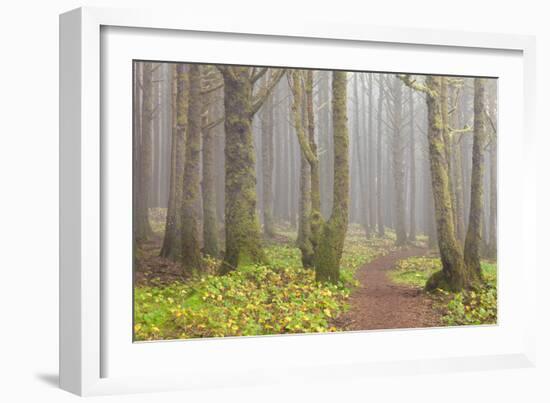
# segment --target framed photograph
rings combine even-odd
[[[525,313],[534,312],[534,233],[534,106],[534,39],[526,36],[373,27],[312,21],[283,29],[268,20],[242,24],[164,12],[83,8],[60,15],[60,382],[63,389],[86,395],[337,379],[383,373],[394,374],[534,366],[534,319]]]

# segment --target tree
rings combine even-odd
[[[361,217],[365,231],[365,235],[368,239],[370,236],[370,226],[371,222],[369,219],[369,212],[370,208],[369,197],[365,176],[368,176],[363,165],[363,159],[360,154],[361,149],[360,134],[361,128],[359,122],[360,113],[359,110],[359,97],[358,93],[359,87],[359,77],[357,72],[354,76],[354,83],[353,88],[354,98],[354,124],[355,144],[353,148],[355,149],[355,160],[359,168],[354,171],[358,172],[359,182],[359,197],[360,201],[359,206]],[[370,164],[370,159],[366,162]],[[369,134],[367,131],[367,137]]]
[[[274,129],[273,116],[273,94],[268,96],[262,109],[261,123],[262,145],[262,185],[263,207],[263,227],[264,235],[269,238],[273,237],[275,233],[273,214],[273,171],[274,159],[273,136]],[[266,81],[267,86],[267,76],[265,76]]]
[[[447,171],[449,175],[449,179],[448,183],[451,200],[450,213],[456,228],[456,213],[455,209],[456,203],[455,198],[454,183],[452,179],[452,144],[451,136],[452,134],[449,122],[449,95],[448,97],[449,79],[446,77],[442,77],[441,82],[440,100],[441,104],[441,122],[443,133],[443,137],[447,167]]]
[[[415,213],[416,207],[416,169],[415,146],[415,132],[414,127],[415,123],[414,100],[413,90],[410,87],[409,92],[410,121],[409,126],[409,154],[410,162],[409,166],[410,170],[410,185],[409,206],[410,214],[409,237],[410,241],[416,241],[416,217]]]
[[[304,267],[313,267],[314,250],[311,241],[311,169],[307,158],[306,153],[311,151],[309,147],[308,135],[306,133],[306,119],[305,115],[307,111],[305,104],[305,100],[303,88],[303,71],[295,69],[288,73],[293,97],[292,100],[291,109],[295,132],[298,138],[301,152],[300,177],[299,215],[297,245],[301,252],[302,258],[302,263]]]
[[[376,175],[375,168],[374,136],[373,129],[373,73],[368,73],[368,118],[367,135],[368,171],[370,177],[368,181],[368,196],[369,204],[368,202],[369,228],[369,235],[376,231],[376,212],[375,208],[376,204],[375,179]]]
[[[426,284],[426,290],[431,291],[439,288],[454,291],[459,291],[469,286],[469,278],[466,273],[462,249],[456,239],[453,219],[451,211],[450,179],[445,145],[441,98],[442,94],[442,76],[427,76],[424,84],[418,83],[408,75],[404,75],[400,78],[409,86],[426,94],[426,100],[428,111],[428,134],[430,169],[431,175],[438,243],[442,264],[442,270],[435,273],[429,278]]]
[[[394,76],[390,90],[391,98],[390,109],[391,113],[390,118],[392,130],[392,168],[394,180],[395,194],[394,208],[395,216],[396,243],[399,247],[407,242],[407,238],[405,220],[405,177],[404,154],[405,143],[403,132],[403,89],[402,82]]]
[[[376,201],[377,209],[378,237],[382,237],[385,235],[383,208],[382,198],[383,182],[382,159],[383,161],[382,136],[383,131],[382,124],[382,116],[384,101],[384,92],[381,87],[385,84],[381,75],[379,78],[378,89],[377,122],[377,170],[376,168],[377,178],[376,182],[377,186],[377,203]]]
[[[202,266],[202,258],[200,248],[199,228],[200,190],[200,162],[201,140],[201,115],[202,109],[201,86],[201,75],[200,66],[196,64],[192,64],[189,68],[189,96],[188,119],[188,131],[185,146],[185,160],[183,180],[183,194],[181,210],[182,212],[182,249],[181,253],[183,266],[188,269],[200,269]]]
[[[173,115],[174,119],[172,133],[172,139],[170,173],[170,180],[168,204],[164,238],[162,248],[160,254],[161,256],[175,260],[180,258],[182,249],[182,223],[183,183],[185,152],[185,136],[187,129],[189,98],[189,66],[185,64],[178,64],[174,66],[175,73],[174,82],[175,86],[173,104]]]
[[[321,226],[319,245],[315,255],[316,281],[335,283],[339,281],[340,263],[348,224],[349,204],[349,146],[347,112],[347,73],[340,71],[332,71],[332,105],[334,152],[334,167],[333,204],[331,215],[328,221]]]
[[[219,66],[218,67],[223,77],[224,83],[224,96],[225,118],[224,124],[226,137],[225,148],[225,218],[226,249],[224,259],[219,271],[224,274],[236,269],[240,265],[250,263],[264,262],[266,258],[261,246],[260,228],[256,210],[257,198],[255,186],[256,182],[254,146],[252,135],[252,120],[255,114],[263,104],[285,71],[280,69],[274,73],[268,84],[261,89],[258,93],[254,95],[254,84],[269,70],[240,66]]]
[[[216,139],[215,129],[223,122],[224,117],[215,119],[214,114],[219,108],[219,99],[214,92],[222,88],[223,81],[220,85],[217,70],[204,68],[205,81],[209,82],[207,86],[202,87],[201,92],[203,99],[203,108],[205,108],[202,117],[202,180],[201,184],[203,221],[203,250],[204,254],[216,258],[219,254],[219,243],[218,226],[216,208],[215,163]]]
[[[141,98],[141,119],[140,124],[141,136],[140,171],[139,175],[140,181],[139,186],[140,194],[136,202],[136,239],[141,240],[147,240],[153,233],[149,220],[148,210],[151,203],[152,159],[152,127],[153,109],[152,86],[152,79],[153,67],[152,63],[147,62],[142,64],[142,76],[141,87],[142,91]]]
[[[462,97],[461,88],[457,84],[456,89],[456,99],[454,109],[451,115],[452,119],[451,151],[452,155],[451,160],[451,167],[454,196],[453,200],[454,204],[456,237],[459,242],[463,243],[465,238],[464,219],[464,194],[462,150],[462,136],[467,128],[460,129],[459,101]]]
[[[474,126],[472,156],[472,166],[471,185],[470,208],[468,227],[466,235],[464,253],[464,260],[468,273],[471,277],[470,282],[476,282],[482,279],[480,259],[481,235],[483,213],[483,183],[484,161],[484,149],[486,141],[485,120],[485,114],[486,106],[485,93],[486,79],[480,78],[474,78]]]
[[[496,99],[496,86],[494,83],[490,88],[488,102],[489,110],[487,114],[487,119],[490,123],[492,135],[489,148],[490,158],[490,200],[489,223],[489,242],[487,254],[489,258],[495,259],[497,256],[497,133],[496,120],[495,118],[497,114]]]
[[[300,221],[298,239],[298,245],[302,253],[302,262],[304,267],[314,267],[314,257],[318,244],[320,227],[322,223],[320,193],[319,161],[315,139],[315,134],[313,104],[313,74],[312,70],[306,71],[294,70],[289,76],[293,95],[292,110],[295,130],[301,150],[300,201]]]
[[[311,242],[313,249],[316,250],[318,246],[320,228],[322,224],[320,185],[320,172],[319,159],[317,150],[317,146],[315,138],[315,121],[313,103],[313,70],[307,70],[305,80],[305,91],[307,115],[307,127],[309,146],[309,152],[304,153],[310,166],[311,196],[311,216],[310,220]]]

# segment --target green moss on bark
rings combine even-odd
[[[332,100],[334,151],[334,171],[333,206],[330,218],[321,228],[319,244],[315,256],[316,281],[335,283],[339,281],[340,263],[348,224],[349,204],[349,145],[347,115],[347,78],[345,72],[334,71],[332,82]]]
[[[481,234],[483,209],[483,183],[484,161],[484,149],[486,141],[485,124],[485,79],[477,78],[474,81],[474,133],[472,153],[472,167],[471,186],[470,209],[468,228],[465,241],[464,260],[468,274],[471,278],[472,282],[480,282],[482,277],[480,260]]]
[[[266,258],[262,249],[259,220],[256,214],[256,202],[257,204],[254,148],[251,125],[254,113],[253,108],[253,88],[248,67],[226,67],[221,70],[224,80],[225,130],[226,134],[225,153],[225,219],[226,247],[224,259],[220,270],[223,275],[241,265],[264,262]]]
[[[429,91],[427,95],[428,119],[428,132],[429,150],[432,185],[439,250],[442,262],[442,271],[434,274],[427,282],[426,287],[428,291],[438,288],[446,289],[452,291],[459,291],[469,285],[464,263],[462,250],[455,237],[454,222],[451,212],[452,207],[449,183],[449,176],[441,112],[441,103],[440,96],[441,92],[442,78],[438,76],[428,76],[425,81]]]

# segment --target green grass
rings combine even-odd
[[[401,260],[397,263],[396,268],[388,273],[389,278],[395,283],[398,284],[409,285],[417,287],[423,287],[430,276],[437,271],[441,270],[441,262],[439,257],[427,256],[421,257],[413,257]],[[496,262],[481,261],[482,271],[485,280],[489,282],[496,281]]]
[[[398,261],[396,268],[388,273],[389,278],[395,283],[399,284],[415,286],[416,287],[423,287],[430,276],[437,271],[441,269],[441,263],[439,258],[429,257],[414,257]]]
[[[342,261],[341,280],[338,285],[320,284],[315,282],[313,270],[301,268],[300,252],[292,241],[268,244],[265,249],[270,264],[245,266],[225,276],[207,275],[198,275],[185,282],[175,282],[167,286],[142,286],[135,289],[134,329],[136,340],[152,340],[182,338],[214,337],[337,331],[331,324],[331,320],[347,309],[347,303],[351,290],[356,283],[354,275],[358,267],[390,249],[393,242],[389,239],[376,239],[366,240],[363,232],[358,228],[352,227],[346,240]],[[293,240],[295,236],[289,232],[284,235]]]

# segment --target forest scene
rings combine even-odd
[[[497,324],[497,78],[320,70],[290,68],[141,61],[133,61],[133,242],[134,314],[133,333],[135,341],[418,328]]]

